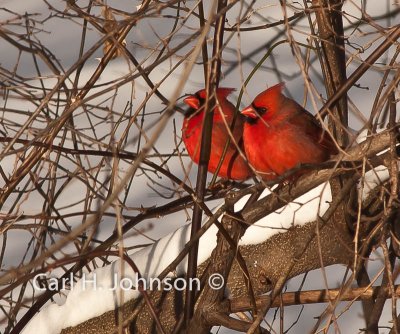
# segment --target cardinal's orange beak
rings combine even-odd
[[[195,109],[199,109],[200,105],[200,101],[199,100],[196,96],[192,95],[191,95],[187,97],[182,101],[190,107]]]
[[[251,105],[247,107],[242,110],[241,113],[243,115],[254,119],[257,118],[257,114],[254,108]]]

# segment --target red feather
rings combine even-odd
[[[216,92],[219,106],[214,108],[213,125],[211,143],[211,154],[208,166],[208,171],[212,173],[216,172],[220,160],[222,156],[225,145],[229,137],[229,128],[232,124],[235,112],[235,107],[225,98],[235,89],[229,88],[218,88]],[[206,97],[206,90],[200,90],[196,94],[188,96],[184,101],[188,106],[192,107],[185,116],[182,128],[182,138],[190,156],[195,163],[199,163],[200,148],[202,129],[204,118],[204,104]],[[250,177],[252,173],[246,161],[240,155],[236,145],[240,147],[241,151],[244,152],[242,137],[243,133],[243,119],[239,113],[232,134],[236,144],[231,141],[229,145],[221,167],[218,173],[220,177],[237,180],[244,180]]]
[[[329,134],[311,114],[294,101],[288,98],[282,94],[283,84],[278,84],[259,94],[250,106],[241,112],[248,117],[244,129],[244,145],[248,161],[264,179],[271,180],[297,166],[306,163],[317,164],[328,160],[330,156],[338,153],[337,148]]]

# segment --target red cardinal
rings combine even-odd
[[[236,109],[233,104],[228,101],[227,96],[235,89],[229,88],[217,88],[216,92],[220,108],[215,106],[214,112],[211,145],[211,154],[208,166],[208,171],[212,173],[216,171],[226,143],[229,137],[229,133],[228,128],[232,123]],[[184,99],[184,101],[190,108],[185,116],[182,128],[182,137],[188,152],[190,156],[195,163],[199,162],[202,127],[204,119],[204,104],[206,97],[206,90],[201,90],[194,94]],[[222,165],[218,173],[220,177],[236,180],[244,180],[249,178],[252,174],[247,162],[240,156],[236,146],[238,145],[244,153],[242,136],[243,134],[243,117],[239,114],[236,120],[232,135],[236,142],[236,145],[231,141],[229,145]]]
[[[328,133],[324,131],[319,122],[307,111],[292,99],[288,98],[282,94],[284,84],[280,83],[259,94],[254,100],[252,104],[240,112],[247,117],[244,127],[244,146],[249,163],[264,180],[271,180],[302,163],[309,163],[316,164],[328,160],[330,156],[338,153],[337,148]]]

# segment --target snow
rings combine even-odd
[[[247,229],[245,234],[239,243],[242,245],[248,245],[262,243],[276,234],[285,232],[288,229],[293,226],[301,226],[309,222],[315,221],[318,215],[323,215],[329,207],[329,202],[332,200],[330,186],[328,182],[319,186],[306,193],[285,206],[281,209],[261,219]],[[270,192],[267,188],[261,196],[261,198]]]
[[[123,277],[135,282],[137,277],[131,267],[118,260],[86,275],[84,280],[76,281],[62,305],[51,303],[40,311],[23,330],[22,334],[54,334],[69,326],[73,326],[111,310],[121,303],[138,296],[138,292],[131,289],[122,289],[112,290],[116,282],[120,281],[122,268]],[[318,215],[323,215],[329,207],[331,196],[329,184],[322,184],[275,212],[261,219],[249,228],[240,241],[241,246],[262,243],[278,233],[283,233],[292,226],[301,226],[315,220]],[[190,225],[186,225],[172,232],[168,228],[176,229],[180,225],[180,221],[172,222],[171,220],[157,227],[157,236],[166,235],[153,244],[130,255],[144,278],[156,278],[179,254],[189,239],[190,233]],[[366,198],[372,189],[388,178],[388,172],[385,166],[379,166],[373,171],[368,171],[359,184],[362,198]],[[76,32],[61,29],[62,35],[55,38],[49,38],[50,49],[58,51],[57,57],[62,57],[71,61],[75,56],[75,48],[59,48],[51,46],[60,41],[67,45],[73,45],[72,40],[76,40]],[[216,245],[217,228],[213,225],[200,240],[198,260],[200,264],[207,260]],[[115,65],[107,68],[99,82],[128,73],[121,64],[115,61]],[[288,89],[299,102],[302,96],[303,78],[298,78],[288,83]],[[195,91],[201,87],[197,78],[201,78],[201,69],[195,68],[184,92]],[[252,50],[259,40],[258,33],[254,35],[243,34],[242,50]],[[8,1],[3,6],[14,4],[16,11],[40,12],[39,8],[28,8],[26,2]],[[247,104],[260,90],[259,85],[250,84],[242,103]],[[281,52],[279,62],[287,64],[287,73],[290,73],[290,66],[294,66],[291,52]],[[239,81],[237,74],[227,75],[223,82],[225,86],[237,86]],[[173,272],[169,273],[169,277],[185,274],[186,268],[186,259],[184,259]],[[163,93],[167,95],[175,86],[177,76],[167,80],[169,83],[162,86]],[[266,84],[265,71],[258,71],[252,81]],[[136,185],[138,192],[134,195],[141,200],[147,196],[144,186]],[[12,254],[12,260],[17,259],[16,252],[23,252],[22,246],[14,251],[14,245],[8,246],[8,254]],[[86,66],[81,78],[86,80],[97,64],[90,67]],[[245,196],[235,206],[235,211],[240,211],[249,196]],[[154,82],[158,82],[166,73],[152,73]],[[123,87],[119,90],[120,96],[129,96],[129,88]],[[160,198],[147,200],[147,205],[159,204]],[[137,79],[138,94],[144,94],[145,90],[141,91],[141,81]],[[236,57],[226,54],[226,61],[235,61]],[[166,146],[169,140],[162,140],[158,148]],[[366,129],[358,138],[358,142],[366,137]],[[14,163],[7,163],[6,158],[1,162],[6,166],[12,167]],[[259,198],[267,196],[270,192],[267,188]],[[378,80],[368,79],[369,83],[378,85]],[[367,94],[363,99],[372,99],[374,94]],[[74,184],[70,192],[80,192]],[[39,206],[34,200],[25,205]],[[96,277],[95,287],[88,281]],[[110,225],[102,229],[108,231],[115,227]],[[268,78],[269,85],[276,78]],[[159,110],[155,104],[148,107]],[[23,244],[25,240],[19,237],[19,243]],[[65,191],[61,196],[70,197]],[[6,55],[11,59],[16,56]],[[244,74],[249,71],[244,67]],[[138,30],[135,34],[144,33]],[[168,132],[172,133],[172,125]],[[47,30],[54,30],[47,26]],[[5,54],[3,61],[7,61]],[[35,6],[39,6],[36,1]]]
[[[361,197],[362,195],[362,199],[366,199],[371,191],[372,190],[383,182],[389,179],[389,172],[386,166],[381,165],[365,173],[365,176],[359,181],[358,186],[359,191],[362,192]]]
[[[86,320],[100,315],[115,308],[117,305],[121,305],[121,300],[127,301],[138,296],[138,291],[122,287],[116,282],[121,282],[122,278],[120,274],[121,264],[120,259],[111,264],[84,275],[78,282],[74,283],[73,287],[69,293],[65,302],[63,305],[52,304],[41,311],[31,320],[25,328],[22,333],[31,333],[52,334],[58,333],[64,328],[76,325]],[[123,278],[128,279],[132,282],[136,282],[136,277],[134,271],[126,264],[123,268],[124,273]]]
[[[137,288],[138,277],[130,266],[126,264],[121,268],[121,260],[117,260],[111,264],[95,270],[74,284],[63,305],[52,304],[39,312],[29,323],[21,333],[26,334],[57,334],[63,329],[80,323],[114,309],[118,305],[122,305],[121,300],[126,301],[138,297],[139,292],[131,288],[130,284]],[[158,276],[177,256],[190,238],[190,224],[170,234],[159,240],[152,245],[134,253],[131,257],[138,269],[141,277],[150,279]],[[217,230],[214,225],[206,233],[200,241],[199,254],[199,263],[204,262],[209,256],[216,245],[216,236]],[[169,273],[169,277],[185,273],[186,259],[178,267],[176,271]],[[124,299],[119,299],[122,291]],[[124,274],[120,275],[122,269]]]
[[[357,185],[358,190],[363,200],[367,198],[371,191],[377,186],[381,184],[385,181],[389,179],[389,172],[385,165],[380,165],[366,172],[360,179]],[[368,139],[369,139],[368,131],[369,130],[365,129],[360,132],[356,138],[356,142],[359,144]],[[385,130],[384,128],[380,129],[377,129],[377,133],[381,132]],[[388,151],[388,149],[377,154],[378,156]],[[400,163],[397,164],[400,166]]]
[[[120,259],[109,265],[95,270],[74,284],[63,305],[52,304],[43,309],[31,320],[22,333],[27,334],[57,334],[64,328],[75,325],[114,309],[117,305],[121,305],[121,300],[125,301],[138,297],[139,291],[117,285],[118,289],[114,289],[116,283],[121,282],[121,276],[133,283],[137,282],[137,276],[131,267],[125,264],[122,268]],[[322,216],[326,211],[332,198],[329,183],[323,183],[275,212],[261,219],[247,229],[245,234],[240,241],[240,245],[248,245],[262,243],[278,233],[282,233],[293,226],[301,226],[315,220],[318,215]],[[138,269],[141,277],[148,279],[157,277],[180,253],[190,238],[190,224],[188,224],[160,239],[153,244],[133,253],[131,257]],[[217,228],[213,225],[205,233],[200,240],[198,259],[199,265],[208,259],[216,245]],[[380,166],[374,170],[369,171],[364,177],[363,198],[368,195],[368,191],[390,177],[386,167]],[[177,266],[175,271],[169,273],[169,277],[185,274],[186,270],[187,259],[186,258]],[[235,204],[235,211],[241,210],[250,196],[246,195]],[[265,197],[272,192],[266,188],[259,198]],[[123,299],[119,299],[123,291]],[[120,275],[122,269],[124,276]],[[95,279],[95,285],[91,280]]]

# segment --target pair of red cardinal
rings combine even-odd
[[[242,116],[237,118],[233,130],[229,130],[235,114],[235,108],[226,98],[235,89],[227,88],[217,88],[216,93],[218,102],[214,110],[211,146],[211,154],[208,167],[209,172],[215,173],[224,150],[225,144],[230,136],[231,140],[222,164],[217,176],[235,180],[245,180],[253,175],[253,171],[265,180],[272,180],[301,164],[317,164],[328,160],[330,156],[338,153],[337,147],[330,136],[313,116],[296,102],[282,94],[283,84],[278,84],[261,93],[255,98],[252,104],[241,111]],[[195,163],[199,162],[201,136],[204,117],[204,105],[206,98],[206,90],[199,91],[183,100],[190,108],[185,117],[182,129],[182,137],[190,156]],[[238,151],[245,152],[245,158]]]

